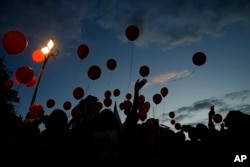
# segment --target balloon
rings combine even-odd
[[[169,111],[169,116],[170,118],[174,118],[175,116],[175,114],[172,110],[170,113]]]
[[[112,59],[109,59],[106,64],[107,68],[110,70],[114,70],[115,69],[117,65],[116,60]]]
[[[63,107],[65,110],[69,110],[71,107],[72,106],[70,101],[65,101],[63,105]]]
[[[119,89],[115,89],[113,92],[113,95],[117,97],[118,96],[120,95],[120,90]]]
[[[132,41],[136,40],[139,36],[139,31],[138,27],[134,25],[131,25],[127,27],[125,33],[126,36],[128,40]]]
[[[168,93],[168,88],[166,87],[162,87],[160,92],[163,97],[165,97]]]
[[[112,94],[111,91],[107,90],[108,91],[105,91],[104,95],[106,98],[110,98]]]
[[[145,66],[141,66],[139,70],[140,75],[143,77],[145,77],[149,75],[150,70],[148,66],[144,65]]]
[[[45,57],[44,53],[40,50],[35,50],[34,52],[33,50],[32,56],[32,60],[37,63],[39,63],[43,61],[44,61]]]
[[[78,116],[79,114],[80,116],[80,112],[79,108],[76,107],[72,109],[71,112],[71,116],[74,118]]]
[[[32,80],[28,82],[26,84],[25,83],[26,87],[31,87],[35,85],[36,81],[36,78],[37,77],[33,76]]]
[[[147,117],[147,113],[145,112],[139,112],[139,118],[141,121],[145,121]]]
[[[133,97],[132,96],[131,93],[127,93],[126,95],[126,99],[129,100]]]
[[[79,46],[77,50],[77,52],[78,56],[81,60],[85,58],[89,55],[89,47],[85,44],[83,44]]]
[[[95,105],[97,111],[100,112],[103,107],[103,104],[101,102],[97,101]]]
[[[160,94],[156,93],[156,95],[155,93],[153,97],[153,101],[155,104],[159,104],[162,100],[162,96]]]
[[[33,78],[34,77],[34,73],[33,69],[27,66],[23,66],[19,68],[18,68],[15,73],[15,76],[18,82],[25,84],[30,82]]]
[[[5,89],[11,89],[13,85],[13,81],[11,80],[6,80],[5,79],[4,84]]]
[[[181,128],[181,124],[177,122],[176,124],[175,122],[175,128],[176,130],[180,130]]]
[[[203,66],[201,65],[205,64],[206,60],[206,55],[202,52],[197,52],[193,55],[192,59],[193,63],[197,66]]]
[[[13,80],[16,82],[14,83],[21,84],[18,80],[15,74],[13,78]]]
[[[169,122],[173,125],[176,123],[174,119],[173,119]]]
[[[24,51],[28,45],[28,42],[25,36],[22,32],[14,30],[11,30],[4,34],[3,38],[2,39],[2,43],[3,47],[8,54],[18,54]]]
[[[112,102],[112,99],[108,97],[106,97],[103,102],[103,104],[107,107],[111,106]]]
[[[44,110],[42,105],[38,103],[34,103],[36,104],[32,104],[29,109],[29,114],[31,117],[32,118],[41,118],[44,114]]]
[[[124,106],[123,106],[125,110],[130,110],[132,107],[132,102],[129,100],[125,100],[123,103]]]
[[[73,95],[76,100],[77,100],[81,99],[84,95],[84,89],[80,87],[76,87],[73,91]]]
[[[222,120],[222,116],[221,115],[217,113],[218,114],[214,114],[213,117],[213,119],[215,123],[220,123]]]
[[[147,111],[148,112],[151,106],[149,102],[147,102],[149,101],[145,102],[143,106],[144,106],[145,111]]]
[[[46,103],[46,104],[48,108],[52,108],[55,104],[55,100],[53,99],[48,99]]]
[[[91,66],[88,70],[88,77],[93,80],[94,80],[98,79],[101,75],[101,70],[99,66],[95,65]]]

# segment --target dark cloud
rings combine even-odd
[[[221,97],[214,97],[197,101],[192,104],[189,106],[185,106],[181,107],[174,111],[176,116],[175,119],[179,121],[180,122],[186,122],[186,120],[188,120],[192,118],[197,117],[197,115],[205,115],[205,117],[201,117],[200,119],[193,119],[191,120],[196,120],[196,122],[192,122],[193,124],[200,123],[206,123],[208,118],[207,115],[210,110],[211,105],[215,106],[215,111],[216,113],[220,113],[224,118],[230,110],[239,110],[244,113],[249,114],[250,114],[250,104],[243,103],[243,101],[249,100],[250,96],[250,90],[241,90],[243,91],[233,92],[225,95]],[[164,113],[166,114],[160,116],[160,118],[163,117],[162,121],[165,122],[170,122],[171,119],[168,117],[168,113]],[[240,100],[242,102],[239,104],[235,105],[226,99],[234,100],[236,101]]]
[[[164,48],[170,48],[177,45],[185,43],[200,40],[206,34],[219,35],[225,26],[238,22],[243,24],[250,25],[250,1],[246,0],[235,1],[233,0],[220,1],[216,0],[194,1],[195,0],[188,1],[178,0],[174,1],[170,0],[145,0],[134,1],[130,0],[122,1],[115,1],[111,0],[103,1],[96,0],[90,1],[86,0],[80,1],[68,1],[64,0],[60,1],[29,1],[31,0],[22,1],[14,0],[10,1],[4,0],[0,2],[0,20],[2,32],[14,27],[27,32],[35,34],[37,38],[45,38],[49,35],[66,42],[78,42],[84,39],[84,35],[90,30],[86,29],[87,20],[93,21],[96,25],[104,28],[113,30],[121,40],[126,40],[124,34],[125,28],[130,24],[136,24],[140,29],[140,37],[134,42],[138,45],[142,46],[155,43]]]

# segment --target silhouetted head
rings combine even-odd
[[[67,129],[68,125],[68,119],[66,114],[63,110],[59,109],[55,109],[55,111],[54,109],[50,115],[49,114],[48,120],[46,126],[47,129],[51,131],[61,131]]]

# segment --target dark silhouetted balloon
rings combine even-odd
[[[50,108],[54,107],[55,103],[55,100],[53,99],[48,99],[46,103],[47,107]]]
[[[92,80],[97,80],[101,75],[101,70],[99,66],[95,65],[94,65],[90,67],[89,66],[88,73],[88,77]]]
[[[28,45],[28,42],[25,35],[22,32],[14,30],[12,30],[5,33],[2,39],[2,43],[3,47],[8,54],[18,54],[24,51]]]
[[[77,100],[81,99],[84,95],[84,89],[80,87],[76,87],[73,91],[73,95],[76,100]]]
[[[131,25],[127,27],[125,33],[126,36],[128,40],[132,41],[136,40],[139,36],[139,31],[138,27],[134,25]]]
[[[109,59],[106,64],[107,68],[110,70],[114,70],[116,68],[117,64],[115,59]]]
[[[6,80],[5,79],[4,84],[5,89],[11,89],[13,85],[13,81],[11,80]]]
[[[33,76],[33,77],[31,81],[26,83],[26,85],[25,83],[26,87],[31,87],[35,85],[36,83],[36,76]]]
[[[72,105],[70,101],[65,101],[63,105],[63,107],[65,110],[69,110],[70,109]]]
[[[153,101],[155,104],[159,104],[162,100],[162,96],[160,94],[156,93],[156,95],[155,93],[153,97]]]
[[[36,104],[32,104],[29,109],[29,116],[33,118],[41,118],[43,116],[44,112],[44,110],[42,105],[38,103],[34,103]]]
[[[85,58],[89,55],[89,47],[85,44],[83,44],[79,46],[77,50],[77,52],[78,56],[81,60]]]
[[[223,119],[221,115],[217,113],[218,114],[214,114],[213,116],[213,119],[215,123],[220,123],[222,120]]]
[[[113,92],[113,95],[116,97],[120,95],[120,90],[119,89],[115,89]]]
[[[160,92],[163,97],[167,96],[168,92],[168,88],[166,87],[162,87]]]
[[[206,60],[206,55],[202,52],[197,52],[193,55],[192,59],[193,63],[197,66],[201,66],[205,64]]]
[[[170,118],[174,118],[175,116],[175,114],[172,110],[170,113],[169,111],[169,116]]]
[[[149,75],[150,71],[149,67],[145,65],[143,66],[141,66],[139,70],[140,75],[143,77],[145,77]]]

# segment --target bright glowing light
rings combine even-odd
[[[44,53],[43,54],[47,55],[50,51],[50,50],[47,46],[43,48],[40,50]]]
[[[54,43],[53,40],[50,39],[50,40],[47,45],[47,46],[49,49],[50,50],[54,47]]]

